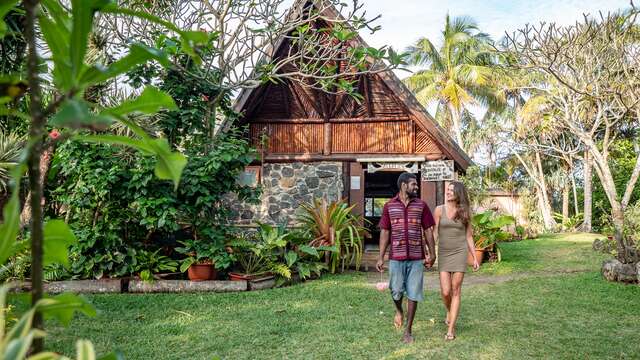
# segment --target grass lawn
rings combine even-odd
[[[366,275],[356,273],[333,276],[291,287],[247,293],[209,294],[102,295],[89,297],[100,312],[97,318],[77,317],[68,330],[49,324],[48,348],[68,354],[72,354],[74,340],[80,337],[92,340],[101,354],[119,348],[130,359],[211,359],[215,356],[225,359],[285,358],[362,359],[438,358],[471,359],[569,358],[573,359],[632,358],[640,356],[640,286],[609,283],[603,280],[598,271],[603,257],[590,251],[591,235],[557,235],[503,245],[503,263],[484,266],[479,276],[516,273],[534,275],[500,283],[469,286],[463,290],[462,308],[455,342],[444,342],[443,309],[434,287],[426,290],[426,301],[419,307],[414,327],[415,343],[409,346],[400,343],[401,333],[392,328],[393,307],[388,293],[380,293],[368,284]]]

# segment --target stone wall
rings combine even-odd
[[[236,224],[254,225],[256,221],[273,224],[285,223],[290,226],[295,224],[295,215],[301,204],[310,203],[316,198],[324,198],[330,201],[335,201],[341,198],[344,189],[342,167],[342,162],[295,162],[293,163],[272,163],[264,164],[261,178],[262,194],[260,204],[253,205],[231,200],[229,206],[232,212],[232,222]]]

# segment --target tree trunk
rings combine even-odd
[[[557,223],[553,218],[553,214],[550,200],[548,194],[548,188],[546,183],[545,176],[543,171],[541,158],[539,153],[536,149],[535,156],[536,163],[538,178],[539,176],[540,190],[542,202],[542,206],[541,210],[543,214],[544,225],[546,230],[550,230],[552,231],[556,229]]]
[[[583,214],[584,214],[582,227],[582,231],[588,232],[592,232],[592,163],[590,155],[588,150],[585,150],[584,157],[584,195]]]
[[[461,120],[460,111],[450,104],[449,103],[449,108],[451,115],[453,129],[452,127],[454,137],[458,145],[461,149],[465,150],[465,145],[462,137]]]
[[[570,177],[572,190],[573,198],[574,211],[574,215],[576,215],[579,213],[578,202],[577,191],[577,187],[575,179],[575,176],[572,167]]]
[[[54,147],[50,146],[44,150],[40,159],[39,164],[40,173],[39,180],[41,189],[44,189],[45,180],[47,176],[51,164],[52,156],[53,158]],[[21,213],[20,218],[21,227],[25,227],[31,223],[31,213],[32,209],[31,202],[32,193],[30,190],[26,198],[24,206]],[[40,202],[43,209],[45,204],[45,199],[43,195]]]
[[[569,197],[570,187],[568,179],[566,179],[563,185],[562,196],[562,230],[564,231],[568,230],[569,214]]]

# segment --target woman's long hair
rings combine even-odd
[[[454,186],[453,191],[455,197],[456,207],[456,212],[453,221],[461,221],[466,227],[469,223],[471,214],[470,215],[470,210],[469,199],[467,191],[463,183],[456,181],[450,183]]]

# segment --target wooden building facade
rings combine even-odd
[[[377,223],[382,204],[397,193],[396,179],[401,171],[412,171],[419,175],[421,196],[432,208],[444,201],[444,183],[440,181],[429,181],[422,173],[428,163],[448,160],[455,173],[463,173],[472,162],[428,113],[392,71],[360,75],[356,80],[358,91],[362,96],[361,102],[346,94],[331,94],[307,87],[293,81],[266,84],[256,88],[244,90],[239,96],[235,109],[242,114],[239,126],[248,126],[250,140],[260,151],[263,157],[250,169],[263,187],[262,204],[252,209],[235,206],[240,218],[246,222],[259,221],[294,223],[295,210],[300,204],[321,196],[331,200],[342,198],[355,206],[354,211]],[[287,44],[282,42],[275,55],[285,52]],[[365,44],[359,36],[355,41]]]

